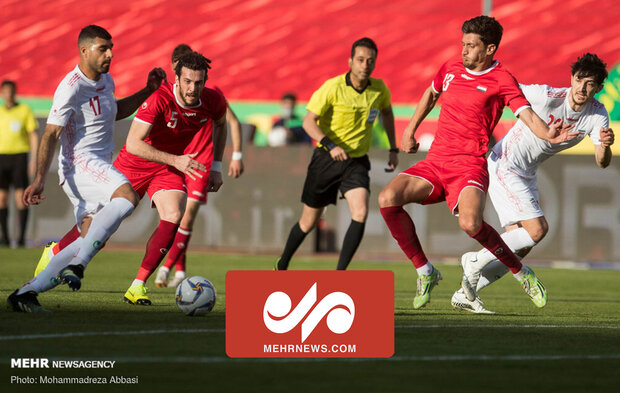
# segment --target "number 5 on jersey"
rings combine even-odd
[[[172,111],[171,113],[170,120],[167,124],[167,127],[175,129],[174,128],[176,127],[177,123],[177,117],[178,113],[176,111]]]

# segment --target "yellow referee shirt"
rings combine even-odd
[[[26,105],[22,104],[18,104],[9,109],[2,105],[0,107],[0,154],[13,154],[28,153],[30,150],[29,133],[35,131],[37,127],[37,123],[30,108]]]
[[[319,116],[318,125],[325,135],[338,146],[344,149],[350,157],[360,157],[366,155],[371,145],[372,127],[380,111],[387,108],[391,105],[391,94],[384,82],[380,79],[370,77],[368,86],[361,92],[356,91],[351,84],[348,73],[328,80],[313,94],[305,109]]]

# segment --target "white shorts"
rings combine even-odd
[[[488,194],[497,213],[502,227],[514,224],[520,221],[536,218],[544,215],[539,204],[539,195],[537,185],[537,177],[524,177],[513,172],[499,165],[497,161],[492,160],[493,154],[487,160],[490,179]]]
[[[77,161],[71,173],[65,174],[60,173],[61,182],[61,186],[73,205],[77,224],[79,228],[83,219],[87,216],[95,214],[109,202],[114,192],[124,183],[129,183],[128,179],[109,162],[97,157],[92,157]]]

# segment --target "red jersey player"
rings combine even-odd
[[[114,164],[129,180],[140,197],[147,193],[160,216],[160,223],[147,244],[147,250],[136,278],[125,294],[124,300],[130,304],[149,305],[151,301],[146,295],[144,284],[157,267],[171,246],[185,209],[187,198],[183,173],[193,179],[200,178],[207,169],[205,165],[195,160],[196,153],[185,153],[185,149],[206,122],[213,119],[213,159],[221,162],[226,139],[225,117],[226,101],[219,92],[204,87],[209,66],[207,58],[196,52],[191,52],[181,57],[175,69],[175,85],[165,83],[141,106],[130,128],[126,143]],[[208,192],[216,192],[222,184],[221,169],[211,166],[209,173]]]
[[[487,16],[478,16],[463,23],[462,61],[449,61],[442,66],[428,89],[424,93],[402,138],[401,149],[408,153],[415,153],[419,146],[414,136],[416,130],[442,94],[443,98],[435,139],[426,158],[394,178],[379,194],[381,213],[394,238],[416,268],[419,276],[417,290],[413,305],[416,310],[430,301],[430,292],[442,277],[440,273],[426,258],[416,234],[413,222],[402,206],[408,203],[434,204],[445,200],[454,215],[458,215],[460,228],[493,253],[510,269],[537,306],[542,307],[546,302],[546,291],[531,269],[524,267],[495,230],[482,220],[488,181],[485,155],[489,138],[501,115],[504,106],[508,106],[541,139],[558,142],[575,137],[579,133],[567,132],[569,128],[556,123],[551,129],[532,111],[515,78],[493,58],[501,39],[503,28],[495,19]]]
[[[185,175],[185,184],[187,188],[188,199],[186,208],[170,250],[164,263],[159,269],[155,278],[155,287],[176,287],[186,276],[186,254],[193,229],[194,222],[201,206],[207,203],[207,192],[208,182],[207,176],[193,179]],[[228,175],[237,179],[243,172],[241,137],[241,125],[235,114],[229,106],[226,110],[226,121],[230,128],[233,150],[232,157],[229,167]],[[197,153],[194,159],[210,168],[213,157],[213,145],[211,139],[213,123],[210,119],[204,125],[185,150],[186,153]],[[186,44],[179,44],[173,51],[171,57],[173,71],[180,57],[193,50]],[[172,279],[168,281],[170,270],[174,267],[176,271]],[[208,86],[214,89],[221,93],[217,86]],[[215,166],[222,165],[216,161]]]

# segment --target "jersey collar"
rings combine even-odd
[[[472,71],[467,68],[468,67],[464,67],[466,71],[470,74],[475,75],[483,75],[489,72],[499,65],[499,61],[495,60],[494,61],[490,67],[482,71]]]
[[[345,77],[345,81],[346,85],[352,87],[356,92],[360,94],[364,92],[371,84],[371,80],[369,78],[367,85],[361,90],[356,89],[352,84],[350,76],[350,71],[346,73]]]

